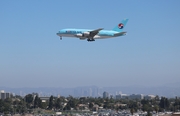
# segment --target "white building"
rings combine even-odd
[[[49,101],[50,97],[38,97],[43,101],[41,102],[45,102]]]
[[[11,95],[11,93],[7,93],[3,90],[1,90],[0,93],[0,99],[5,100],[3,99],[10,98],[11,98],[12,93]]]

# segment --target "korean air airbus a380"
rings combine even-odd
[[[73,29],[71,28],[67,29],[63,29],[58,32],[57,35],[61,37],[59,38],[62,39],[62,37],[75,37],[80,39],[81,40],[86,40],[87,38],[87,41],[95,41],[95,39],[100,39],[111,38],[121,36],[127,35],[125,34],[128,33],[123,31],[123,30],[125,26],[128,21],[128,19],[125,19],[120,22],[122,23],[120,23],[111,30],[103,30],[103,28],[95,29],[96,30],[86,29]]]

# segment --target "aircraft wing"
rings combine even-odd
[[[103,30],[103,28],[100,28],[95,30],[89,31],[90,33],[90,37],[94,37],[95,35],[99,33],[100,30]]]

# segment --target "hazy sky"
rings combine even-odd
[[[81,0],[52,0],[1,0],[0,3],[0,86],[13,87],[72,87],[88,85],[93,85],[105,87],[108,86],[127,86],[131,85],[150,86],[156,86],[163,85],[167,83],[171,83],[180,82],[180,0],[153,0],[149,1],[139,0],[134,1],[108,0],[91,0],[87,1]],[[109,39],[97,40],[94,42],[89,42],[81,40],[77,38],[64,38],[61,42],[56,34],[60,29],[67,28],[80,28],[95,29],[99,28],[112,29],[124,18],[130,18],[124,30],[128,32],[126,36]]]

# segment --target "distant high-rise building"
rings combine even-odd
[[[109,95],[110,98],[113,98],[113,95]]]
[[[109,98],[109,93],[107,92],[103,92],[103,98]]]
[[[98,88],[98,97],[102,97],[103,93],[103,88],[99,87],[101,88]]]
[[[143,99],[150,100],[155,98],[155,95],[147,95],[143,97],[145,98]]]
[[[144,95],[142,94],[133,94],[129,96],[129,99],[139,99],[139,100],[144,98]]]
[[[122,92],[120,91],[116,91],[116,95],[122,94]]]
[[[89,88],[89,97],[92,97],[92,90],[93,89]]]
[[[84,90],[83,95],[85,97],[89,96],[88,95],[88,91]]]
[[[98,97],[98,88],[94,88],[92,94],[93,97]]]
[[[22,94],[22,91],[20,91],[20,96],[24,96]]]
[[[116,95],[116,99],[127,99],[129,96],[126,94],[118,94],[120,95]]]
[[[60,98],[60,94],[59,93],[57,97]]]
[[[76,89],[74,89],[74,96],[77,97],[78,97],[78,90]]]
[[[6,94],[6,98],[10,98],[11,96],[11,94],[9,93],[4,93]]]
[[[2,100],[6,99],[6,93],[5,92],[1,92],[1,98]]]
[[[11,93],[6,93],[3,89],[0,93],[0,99],[5,100],[3,99],[10,98],[11,98],[12,93],[11,95]]]

